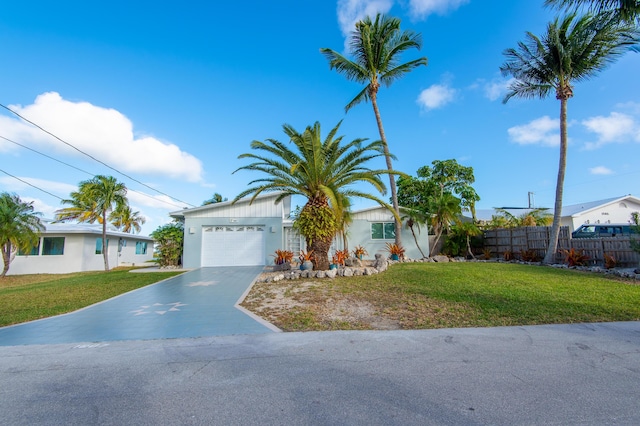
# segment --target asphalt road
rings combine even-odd
[[[299,333],[279,333],[205,338],[0,347],[0,425],[126,425],[481,425],[640,425],[640,322],[621,323],[443,330]]]

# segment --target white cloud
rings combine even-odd
[[[589,169],[589,173],[595,175],[609,175],[614,174],[612,170],[604,166],[598,166]]]
[[[508,129],[508,133],[511,140],[516,143],[522,145],[533,145],[537,144],[545,146],[555,146],[559,145],[560,136],[559,135],[559,119],[552,119],[548,116],[544,116],[521,126],[515,126]]]
[[[8,192],[21,191],[34,188],[28,184],[30,184],[59,196],[62,198],[68,198],[70,193],[78,189],[77,185],[73,185],[65,183],[28,177],[17,176],[18,178],[28,183],[22,182],[12,177],[7,176],[5,177],[0,177],[0,183]]]
[[[436,14],[443,15],[458,8],[463,5],[469,2],[469,0],[409,0],[409,10],[411,15],[414,20],[419,20],[427,18],[430,14]]]
[[[355,23],[367,16],[374,17],[378,13],[387,13],[391,8],[393,4],[393,0],[339,0],[337,10],[338,20],[342,33],[347,38],[355,28]]]
[[[26,106],[9,106],[16,112],[81,150],[118,169],[139,174],[155,174],[195,182],[202,181],[202,164],[199,159],[183,151],[175,144],[163,142],[151,136],[135,137],[132,122],[125,116],[116,110],[99,107],[86,102],[74,102],[63,99],[58,93],[50,92],[38,96],[33,104]],[[17,142],[28,141],[68,155],[82,155],[50,136],[18,119],[0,116],[0,126],[3,130],[3,135]]]
[[[595,133],[598,137],[598,141],[585,144],[585,149],[595,149],[610,143],[621,143],[631,141],[640,142],[640,125],[632,116],[625,114],[616,112],[612,112],[608,117],[602,116],[598,116],[587,119],[581,122],[590,132]]]
[[[130,203],[147,207],[161,209],[169,211],[177,211],[185,207],[192,207],[164,195],[151,195],[138,191],[133,191],[129,190],[127,193],[127,197]]]
[[[429,87],[421,92],[416,102],[422,107],[428,110],[439,108],[453,101],[458,90],[451,88],[445,84],[440,85],[436,84]]]
[[[490,82],[484,84],[484,89],[485,97],[492,101],[499,99],[504,97],[508,90],[508,87],[516,80],[512,78],[508,80],[494,80]]]

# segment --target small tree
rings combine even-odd
[[[184,234],[184,223],[177,221],[161,226],[149,235],[156,241],[155,250],[155,257],[158,263],[162,268],[168,266],[177,267],[181,265],[182,261]]]
[[[4,266],[0,277],[4,277],[7,273],[14,255],[18,249],[23,249],[28,250],[37,245],[40,232],[45,229],[39,218],[40,213],[34,211],[33,202],[23,202],[18,195],[4,192],[0,194],[0,245]]]

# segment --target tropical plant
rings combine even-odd
[[[394,243],[388,243],[390,242],[386,243],[386,248],[388,252],[392,255],[396,255],[400,259],[404,258],[405,250],[402,246],[400,246]]]
[[[403,52],[414,48],[419,50],[422,44],[421,35],[407,30],[401,31],[399,18],[377,14],[373,22],[369,16],[356,23],[355,30],[351,33],[350,50],[353,59],[349,59],[336,51],[326,48],[319,49],[329,62],[330,68],[345,76],[349,80],[366,85],[345,108],[346,112],[356,105],[362,102],[371,101],[384,151],[389,177],[392,202],[395,213],[395,226],[397,230],[401,229],[400,213],[392,164],[392,155],[390,154],[377,101],[378,92],[381,85],[389,86],[395,81],[419,66],[427,65],[427,58],[424,57],[400,64],[400,57]],[[401,245],[401,232],[396,232],[395,240],[396,244]]]
[[[227,201],[227,197],[223,198],[223,196],[222,195],[218,193],[214,193],[212,197],[210,199],[203,201],[202,206],[218,203],[222,202]]]
[[[183,251],[184,231],[184,224],[180,221],[176,221],[160,226],[149,235],[155,240],[155,259],[161,267],[177,267],[181,264]]]
[[[403,212],[404,214],[402,218],[405,223],[406,227],[411,231],[415,244],[422,256],[423,259],[427,257],[422,250],[418,242],[417,236],[415,230],[416,227],[419,234],[420,232],[421,226],[426,225],[430,217],[422,211],[417,209],[404,209]]]
[[[276,265],[280,265],[286,263],[291,263],[294,255],[292,251],[286,250],[282,250],[279,249],[275,250],[275,255],[271,255],[274,257],[274,262]]]
[[[434,231],[435,237],[432,249],[437,250],[439,240],[444,233],[448,233],[452,226],[459,221],[459,217],[461,214],[460,199],[449,193],[445,193],[430,201],[428,208],[430,215],[430,221],[431,227]]]
[[[306,251],[301,249],[299,257],[300,263],[303,263],[307,261],[313,261],[315,257],[314,255],[314,251],[312,250]]]
[[[609,255],[608,253],[604,253],[603,255],[604,259],[604,265],[606,269],[612,269],[616,267],[618,263],[618,262],[613,255]]]
[[[344,265],[347,258],[348,260],[349,256],[349,250],[345,249],[341,250],[336,250],[334,255],[332,257],[332,263],[336,265]]]
[[[127,233],[140,233],[142,224],[146,223],[146,218],[137,211],[133,212],[129,205],[124,205],[118,210],[114,210],[109,216],[109,221],[117,228],[121,231]]]
[[[525,249],[527,250],[522,250],[520,253],[520,257],[522,261],[529,262],[539,262],[541,259],[541,257],[537,250],[533,249]]]
[[[562,250],[562,255],[563,253],[565,259],[565,263],[570,267],[581,266],[586,266],[589,259],[589,256],[585,254],[583,250],[576,250],[574,247],[569,250]]]
[[[107,247],[106,235],[107,219],[111,212],[117,211],[121,211],[128,206],[128,200],[126,196],[127,190],[125,184],[117,181],[115,177],[109,176],[98,175],[93,178],[85,181],[80,182],[78,190],[71,193],[71,198],[62,201],[63,204],[68,204],[72,206],[72,210],[62,209],[56,211],[56,220],[61,221],[74,220],[91,223],[97,221],[102,224],[102,247]],[[109,271],[108,250],[102,250],[104,262],[105,271]],[[83,207],[87,208],[85,212],[79,211]]]
[[[635,252],[640,253],[640,240],[633,236],[640,234],[640,212],[631,212],[631,237],[630,241],[631,247]]]
[[[461,239],[466,249],[466,256],[469,258],[475,259],[475,255],[473,253],[471,242],[471,238],[477,236],[482,235],[482,231],[477,225],[472,222],[460,222],[452,226],[452,235],[448,236],[447,240],[452,240],[456,238]]]
[[[551,225],[554,216],[546,212],[549,210],[546,208],[538,208],[530,210],[522,214],[517,216],[513,214],[506,209],[502,208],[495,208],[499,216],[492,216],[492,222],[494,222],[493,218],[501,217],[504,219],[499,222],[496,218],[495,223],[501,223],[500,228],[510,228],[530,226],[547,226]]]
[[[9,270],[11,262],[18,249],[28,250],[35,246],[37,246],[40,234],[45,228],[39,217],[42,214],[34,211],[33,202],[23,202],[18,195],[4,192],[0,194],[0,249],[2,250],[3,270],[0,277],[5,277]]]
[[[321,137],[320,123],[316,122],[313,126],[309,126],[301,134],[288,124],[283,126],[284,132],[290,139],[295,149],[290,149],[288,145],[277,140],[253,141],[250,148],[262,152],[258,154],[251,153],[243,154],[238,158],[248,158],[257,161],[236,170],[248,170],[259,171],[267,176],[249,182],[249,188],[238,195],[233,202],[253,193],[252,201],[263,192],[281,192],[276,199],[276,203],[290,195],[300,195],[306,198],[307,202],[294,220],[294,228],[306,238],[307,247],[315,253],[313,262],[315,270],[327,270],[329,265],[328,252],[332,241],[339,229],[338,215],[345,204],[345,197],[359,197],[372,200],[392,211],[391,207],[375,196],[353,187],[356,183],[367,183],[383,195],[386,189],[380,175],[390,173],[386,170],[371,170],[365,166],[368,161],[384,155],[381,141],[365,143],[366,139],[357,139],[342,145],[343,136],[336,136],[340,123],[334,127],[323,141]]]
[[[507,59],[500,69],[504,76],[512,76],[516,80],[511,84],[503,102],[505,103],[513,97],[532,98],[545,98],[553,91],[560,102],[560,155],[556,189],[554,215],[549,244],[544,260],[546,264],[552,263],[556,253],[559,234],[567,151],[568,134],[567,129],[567,102],[573,95],[573,84],[594,76],[621,55],[630,47],[639,42],[638,33],[632,24],[624,24],[605,15],[586,15],[578,17],[574,12],[561,19],[557,18],[547,26],[546,34],[540,38],[528,32],[525,41],[518,44],[518,48],[509,48],[503,52]]]
[[[369,254],[368,253],[367,250],[362,246],[361,245],[357,245],[354,249],[353,252],[354,256],[360,259],[364,256]]]

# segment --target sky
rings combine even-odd
[[[250,141],[272,138],[288,142],[281,125],[288,124],[300,131],[319,121],[325,134],[342,120],[339,133],[348,141],[358,138],[380,139],[370,103],[363,103],[345,113],[344,107],[363,87],[332,71],[318,49],[327,47],[346,54],[345,43],[357,20],[380,11],[401,18],[403,28],[422,34],[423,49],[405,52],[403,62],[426,55],[429,63],[380,91],[378,101],[395,168],[410,175],[435,160],[453,159],[474,169],[474,187],[481,198],[476,208],[527,207],[531,191],[535,207],[553,207],[559,155],[559,103],[553,95],[546,99],[502,101],[509,81],[500,74],[505,49],[517,46],[527,31],[540,35],[559,12],[543,7],[543,0],[312,0],[182,1],[112,1],[101,3],[72,0],[57,2],[35,0],[30,2],[6,2],[0,15],[0,103],[47,131],[47,133],[0,107],[0,190],[18,194],[49,219],[80,182],[98,174],[113,175],[128,186],[130,205],[147,219],[141,234],[146,235],[171,220],[169,212],[200,205],[216,192],[231,200],[261,174],[238,169],[249,162],[237,156],[251,151]],[[568,205],[631,194],[639,196],[640,166],[640,54],[629,52],[593,79],[577,83],[568,106],[569,146],[563,204]],[[371,201],[355,201],[354,209],[370,207]],[[386,168],[381,157],[369,167]]]

